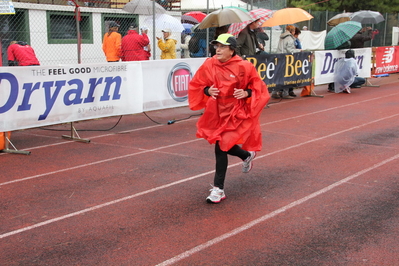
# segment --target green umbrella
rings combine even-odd
[[[336,49],[338,47],[351,39],[356,33],[360,31],[362,27],[361,23],[354,21],[347,21],[342,23],[341,23],[336,26],[326,35],[325,42],[325,49],[328,50]]]

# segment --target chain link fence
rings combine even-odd
[[[76,3],[80,6],[80,14],[76,11],[75,1],[59,0],[21,0],[14,3],[16,12],[12,15],[0,15],[0,39],[2,50],[2,66],[8,66],[7,49],[11,41],[24,41],[33,47],[41,65],[71,64],[79,63],[79,56],[82,63],[97,63],[106,62],[102,47],[102,40],[104,35],[108,30],[109,22],[114,21],[120,25],[119,32],[122,36],[126,35],[130,25],[134,24],[147,27],[152,51],[151,59],[160,59],[161,52],[157,46],[157,37],[162,37],[162,28],[169,27],[171,21],[165,21],[157,23],[158,16],[134,14],[121,10],[127,1],[123,0],[113,2],[88,0]],[[156,0],[156,3],[161,5],[167,15],[180,23],[182,28],[173,29],[172,37],[176,40],[177,58],[192,56],[185,52],[188,48],[185,42],[186,32],[199,32],[208,43],[214,37],[215,29],[201,30],[193,28],[196,22],[189,22],[183,19],[186,13],[192,11],[200,11],[204,13],[209,13],[224,6],[237,6],[249,10],[257,8],[264,8],[274,10],[285,8],[285,1],[252,1],[245,3],[238,0],[218,1],[172,0]],[[366,43],[366,47],[377,46],[392,46],[392,28],[398,25],[398,14],[384,14],[385,21],[376,25],[363,25],[371,26],[379,32],[372,41]],[[327,20],[340,12],[306,10],[314,16],[313,20],[297,23],[299,29],[306,25],[310,31],[328,31],[332,28],[327,25]],[[81,46],[78,48],[78,32],[81,39]],[[282,32],[282,28],[266,30]],[[205,57],[209,53],[205,53],[200,57]],[[132,0],[136,1],[151,1],[149,0]],[[151,21],[155,17],[155,22]]]

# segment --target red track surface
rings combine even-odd
[[[236,157],[230,159],[225,189],[227,199],[218,205],[207,204],[205,199],[213,179],[214,161],[213,146],[195,137],[197,116],[166,126],[168,120],[185,118],[199,112],[192,112],[187,107],[146,113],[154,120],[163,123],[158,126],[143,114],[124,116],[116,127],[108,131],[99,131],[113,127],[120,117],[74,123],[81,137],[92,141],[88,144],[64,140],[60,136],[68,133],[69,124],[14,132],[11,139],[18,149],[32,151],[31,155],[0,154],[0,265],[285,265],[399,265],[399,107],[398,74],[386,78],[371,79],[372,84],[382,86],[354,89],[352,94],[328,94],[326,85],[316,87],[316,93],[325,97],[298,97],[292,100],[272,100],[261,116],[264,147],[255,160],[253,170],[248,174],[241,173],[241,163]]]

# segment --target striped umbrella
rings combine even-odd
[[[325,40],[325,49],[327,50],[331,50],[336,48],[348,41],[359,31],[362,27],[361,23],[354,21],[347,21],[342,23],[341,23],[336,26],[330,31],[327,34]]]
[[[252,22],[256,20],[259,20],[259,25],[263,24],[266,20],[272,17],[273,11],[267,9],[259,8],[261,9],[256,9],[249,11],[251,18],[252,19],[247,21],[236,23],[232,23],[229,28],[228,33],[229,33],[237,37],[242,30],[248,25]]]

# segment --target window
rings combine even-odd
[[[75,13],[71,12],[61,12],[47,11],[48,33],[48,40],[49,44],[72,44],[77,43],[77,30],[75,17]],[[79,22],[80,27],[79,28],[82,39],[82,43],[93,43],[92,20],[91,14],[87,13],[81,13],[81,19]]]
[[[138,27],[138,15],[130,14],[103,14],[102,17],[102,24],[103,34],[105,34],[108,30],[108,26],[111,21],[113,21],[120,25],[119,31],[118,32],[123,36],[125,36],[128,30],[129,26],[136,24]]]
[[[2,59],[2,63],[0,63],[0,67],[2,64],[3,66],[8,65],[7,60],[7,49],[11,41],[22,41],[30,43],[30,35],[28,21],[28,14],[27,10],[21,9],[15,9],[15,14],[5,15],[7,14],[0,15],[0,29],[1,45],[0,50],[3,54]]]

